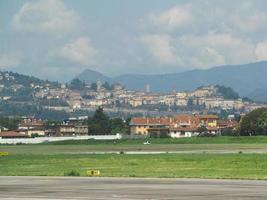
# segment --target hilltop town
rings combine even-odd
[[[239,114],[246,113],[257,108],[266,106],[265,104],[253,102],[247,98],[242,98],[234,91],[231,88],[217,85],[212,85],[200,87],[192,91],[174,91],[170,93],[154,93],[150,91],[150,86],[146,84],[143,91],[136,91],[130,90],[119,84],[102,83],[99,81],[90,84],[86,84],[78,79],[74,79],[70,83],[62,84],[56,82],[44,81],[36,78],[9,72],[0,72],[0,96],[1,100],[0,111],[2,114],[10,116],[15,115],[32,115],[38,113],[41,109],[45,113],[60,113],[64,113],[64,117],[70,116],[70,114],[81,112],[84,114],[93,113],[98,106],[104,107],[106,112],[124,116],[136,115],[140,116],[148,115],[157,116],[161,114],[167,115],[180,113],[219,114]],[[45,119],[49,114],[40,116]]]
[[[248,112],[259,107],[263,107],[263,104],[256,103],[249,100],[240,98],[238,94],[231,89],[223,86],[214,86],[212,85],[198,88],[193,91],[187,91],[167,93],[151,93],[149,85],[145,85],[143,91],[137,91],[129,90],[118,84],[109,85],[107,82],[103,83],[99,81],[88,86],[77,79],[72,81],[69,85],[62,85],[58,88],[43,88],[34,94],[36,98],[43,100],[60,100],[67,103],[64,105],[55,106],[51,105],[45,107],[52,110],[63,110],[69,112],[73,112],[76,110],[94,111],[99,106],[104,107],[106,111],[114,112],[118,112],[118,111],[131,114],[138,113],[146,114],[147,111],[150,115],[157,115],[160,111],[168,113],[181,112],[214,113],[219,113],[223,110],[232,114],[236,112],[240,114],[241,113]]]

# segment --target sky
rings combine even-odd
[[[144,74],[174,73],[194,69],[207,69],[211,67],[223,65],[234,65],[267,60],[267,0],[204,0],[200,1],[190,0],[103,0],[7,0],[0,0],[0,69],[36,76],[43,79],[63,81],[68,81],[86,69],[91,69],[112,76],[131,73]]]

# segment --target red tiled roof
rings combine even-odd
[[[236,127],[240,124],[236,121],[232,120],[218,120],[218,126],[222,128],[227,128],[225,127],[231,128],[229,127],[234,128]]]
[[[176,123],[189,123],[189,122],[193,124],[199,124],[200,121],[199,120],[198,116],[190,115],[178,115],[174,117],[175,124]]]
[[[199,129],[196,127],[191,127],[193,126],[189,127],[182,127],[172,128],[170,129],[171,133],[173,131],[186,131],[195,132]]]
[[[216,115],[199,115],[199,118],[202,119],[217,119],[220,118]]]
[[[131,123],[136,125],[154,124],[160,124],[169,125],[177,123],[188,123],[190,122],[192,124],[199,124],[200,121],[198,116],[190,115],[182,114],[184,115],[178,115],[174,117],[169,117],[151,118],[141,118],[143,117],[132,118]]]
[[[132,118],[131,123],[134,124],[138,125],[138,124],[142,125],[141,124],[143,125],[144,123],[144,125],[149,124],[162,124],[167,125],[171,123],[171,118],[144,118],[138,117],[140,118]]]
[[[0,137],[27,137],[27,135],[14,131],[4,131],[0,132]]]
[[[181,114],[173,117],[169,117],[151,118],[132,118],[131,123],[133,125],[150,125],[161,124],[166,126],[170,128],[171,130],[176,131],[197,131],[198,128],[201,122],[201,119],[216,119],[219,117],[215,115],[193,115],[185,114]],[[218,130],[218,128],[216,127],[207,127],[208,130]]]
[[[44,126],[44,123],[42,122],[26,122],[28,123],[23,123],[19,125],[22,126],[27,127],[36,126]]]

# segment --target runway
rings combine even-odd
[[[201,200],[220,200],[225,199],[229,200],[233,199],[238,200],[254,200],[256,199],[267,200],[267,181],[230,180],[217,180],[195,179],[160,179],[126,178],[109,178],[69,177],[0,177],[0,200],[16,200],[20,199],[24,200],[28,199],[30,200],[57,199],[81,199],[112,200],[116,199],[135,200],[140,199],[153,200],[160,199],[169,200],[173,199],[190,200],[194,199]]]

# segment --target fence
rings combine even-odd
[[[113,140],[120,139],[123,137],[119,134],[115,134],[117,135],[97,135],[79,136],[61,137],[46,137],[28,138],[10,138],[6,139],[0,138],[0,144],[36,144],[46,142],[64,141],[69,140],[86,140],[90,139],[101,140]]]

